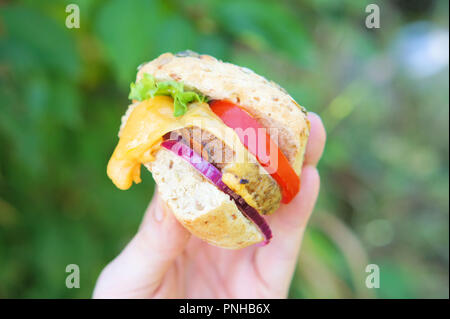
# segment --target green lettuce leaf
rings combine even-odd
[[[183,83],[172,81],[156,82],[153,76],[147,73],[144,73],[143,78],[136,82],[130,84],[130,90],[129,99],[141,101],[152,98],[159,95],[170,96],[174,99],[174,116],[176,117],[181,116],[186,113],[188,104],[194,102],[206,102],[207,98],[201,94],[191,91],[184,91],[184,87]]]

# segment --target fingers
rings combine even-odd
[[[98,280],[94,293],[94,298],[139,298],[150,297],[157,290],[161,283],[165,274],[171,266],[175,259],[184,249],[189,237],[189,232],[179,224],[166,204],[161,201],[156,194],[145,215],[142,223],[136,235],[120,254],[103,271]]]
[[[301,175],[301,187],[300,191],[294,199],[287,205],[281,205],[280,209],[273,216],[274,221],[270,221],[271,225],[279,223],[283,231],[291,230],[295,233],[297,228],[301,228],[305,226],[313,209],[319,190],[320,180],[319,175],[315,167],[323,153],[326,137],[325,129],[319,116],[314,113],[309,113],[308,117],[311,127],[307,146],[305,156],[304,166]]]
[[[320,183],[320,178],[317,169],[313,166],[308,165],[303,168],[302,173],[302,186],[300,191],[296,197],[288,205],[282,204],[278,211],[273,214],[268,220],[274,235],[272,242],[261,250],[272,250],[283,252],[292,248],[297,249],[298,241],[310,217],[319,193]]]
[[[257,248],[255,257],[256,266],[262,269],[270,269],[264,273],[264,278],[268,285],[274,285],[286,294],[292,277],[304,231],[308,221],[311,215],[319,193],[320,185],[320,178],[316,166],[319,161],[324,149],[326,138],[325,129],[319,116],[313,113],[309,113],[308,117],[311,127],[305,154],[304,164],[301,175],[301,187],[300,191],[294,199],[287,205],[281,205],[278,211],[273,214],[268,220],[274,236],[271,243],[267,247]]]
[[[279,232],[281,230],[284,238],[287,234],[289,236],[293,233],[298,233],[304,228],[312,212],[319,193],[320,183],[320,178],[317,170],[314,166],[308,165],[303,167],[301,177],[302,175],[302,185],[300,191],[294,199],[288,204],[282,204],[277,212],[271,217],[275,220],[271,221],[272,226],[279,228]]]
[[[322,122],[320,118],[317,114],[313,113],[308,113],[308,118],[310,122],[310,135],[308,139],[308,143],[306,149],[305,156],[304,165],[311,165],[316,166],[320,159],[322,155],[324,149],[326,138],[326,132]]]
[[[274,236],[270,244],[264,247],[257,248],[256,255],[256,263],[260,269],[268,269],[264,273],[266,282],[281,287],[281,290],[287,292],[297,259],[298,254],[301,241],[306,225],[313,210],[319,192],[320,182],[318,171],[314,166],[308,165],[302,169],[302,186],[298,195],[287,205],[282,205],[278,211],[268,220]]]

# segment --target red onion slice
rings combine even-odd
[[[271,229],[263,217],[240,196],[231,190],[228,186],[223,183],[221,171],[212,164],[204,159],[197,153],[188,146],[176,140],[164,140],[161,145],[172,152],[181,157],[188,162],[206,178],[219,188],[222,191],[229,195],[235,202],[240,211],[255,224],[256,224],[265,237],[263,244],[265,245],[269,243],[272,236]]]

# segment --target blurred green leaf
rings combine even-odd
[[[297,61],[302,65],[306,67],[311,67],[314,62],[313,49],[313,44],[307,33],[302,21],[298,20],[287,8],[274,1],[267,1],[253,0],[244,2],[232,0],[233,1],[224,1],[220,3],[213,13],[228,32],[236,36],[245,44],[258,50],[269,49],[283,54],[287,54],[293,61]]]
[[[51,70],[66,77],[76,79],[79,75],[79,60],[73,38],[68,33],[68,29],[65,29],[64,25],[56,23],[54,20],[42,14],[37,11],[17,6],[6,6],[1,9],[0,16],[3,21],[5,38],[20,43],[20,49],[31,51],[38,59],[42,63]],[[17,65],[22,63],[21,56],[10,55],[9,57]]]
[[[163,23],[165,13],[160,2],[154,1],[136,0],[138,1],[114,0],[109,2],[100,9],[96,24],[96,31],[104,46],[106,57],[111,64],[115,73],[116,78],[121,86],[125,86],[134,79],[137,67],[143,62],[155,57],[157,53],[158,42],[166,40],[163,38],[159,38],[161,24]]]

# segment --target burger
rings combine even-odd
[[[265,217],[275,212],[281,203],[289,203],[300,190],[300,174],[310,127],[305,110],[281,87],[246,68],[223,62],[207,55],[201,55],[191,51],[185,51],[177,54],[165,53],[154,60],[139,66],[136,81],[131,84],[129,97],[132,102],[122,119],[118,142],[107,166],[107,175],[119,189],[126,190],[134,183],[141,183],[140,170],[143,164],[152,174],[162,200],[166,202],[179,222],[197,237],[215,246],[231,249],[237,249],[259,243],[263,246],[271,241],[272,233]]]

